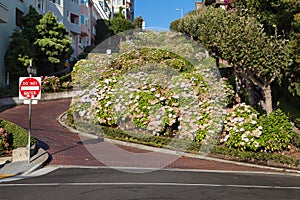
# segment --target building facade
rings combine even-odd
[[[203,9],[207,6],[213,5],[213,3],[216,7],[220,7],[224,8],[224,0],[203,0],[199,1],[195,1],[196,10],[197,9]]]
[[[95,40],[97,20],[100,19],[105,19],[109,20],[112,16],[112,6],[108,0],[0,0],[0,77],[0,87],[9,84],[9,76],[5,67],[4,58],[5,53],[10,41],[10,37],[15,29],[20,29],[22,25],[19,18],[28,13],[30,4],[31,5],[36,8],[37,11],[43,15],[50,11],[57,17],[58,22],[63,23],[69,33],[70,38],[74,52],[71,57],[71,59],[75,59],[83,52],[86,47],[94,44]]]
[[[28,13],[30,4],[31,5],[33,5],[35,0],[0,0],[0,55],[0,87],[9,84],[9,75],[5,67],[4,60],[5,52],[8,47],[10,39],[10,37],[13,33],[15,29],[20,29],[22,25],[20,19],[24,14]]]
[[[108,1],[112,6],[114,14],[115,13],[119,13],[120,9],[122,9],[122,13],[125,17],[127,19],[131,21],[132,23],[134,20],[134,0],[108,0]]]

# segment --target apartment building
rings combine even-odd
[[[15,29],[21,28],[20,18],[24,15],[28,13],[29,7],[30,5],[34,6],[39,13],[44,14],[49,11],[54,13],[56,15],[58,22],[63,23],[69,33],[69,34],[74,52],[70,59],[75,59],[83,52],[86,47],[94,44],[96,32],[97,19],[110,19],[112,16],[112,6],[108,0],[0,0],[0,77],[0,87],[9,84],[9,75],[6,71],[4,61],[4,56],[10,40],[9,38]]]
[[[22,25],[21,21],[20,23],[20,18],[29,11],[29,6],[34,4],[34,0],[0,0],[0,55],[0,88],[4,85],[8,85],[9,83],[9,75],[5,67],[4,60],[4,56],[9,44],[9,39],[15,29],[20,29]]]
[[[224,0],[202,0],[200,1],[195,1],[196,10],[197,9],[203,9],[207,6],[213,5],[214,3],[217,7],[221,7],[225,9],[224,4]]]
[[[127,19],[131,21],[132,23],[134,20],[134,0],[107,0],[112,6],[114,14],[115,13],[119,13],[119,12],[122,7],[122,13],[125,17]]]
[[[49,11],[53,13],[57,18],[58,22],[63,23],[67,30],[68,30],[74,52],[71,57],[75,60],[80,53],[79,42],[79,36],[81,33],[80,15],[81,11],[81,0],[35,0],[35,6],[36,10],[42,14],[44,14],[48,12]]]
[[[80,22],[81,32],[79,36],[78,47],[78,51],[76,53],[81,54],[87,46],[94,46],[95,44],[96,28],[98,19],[105,19],[109,20],[111,18],[112,14],[111,9],[106,1],[107,0],[80,0],[81,9],[80,16]]]

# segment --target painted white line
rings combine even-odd
[[[234,185],[220,184],[190,183],[170,183],[164,182],[160,183],[150,182],[149,183],[145,182],[124,182],[116,183],[112,182],[110,183],[51,183],[21,184],[23,183],[17,184],[0,184],[0,187],[18,187],[25,186],[29,187],[44,186],[177,186],[198,187],[221,187],[238,188],[242,188],[263,189],[285,189],[296,190],[300,190],[300,187],[286,186],[282,186],[262,185]]]
[[[136,167],[128,167],[108,166],[91,166],[71,165],[53,165],[53,167],[55,167],[63,169],[104,169],[119,170],[128,170],[135,171],[133,170],[142,171],[161,171],[182,172],[188,172],[209,173],[214,173],[235,174],[257,174],[268,175],[289,176],[293,176],[300,177],[300,174],[292,173],[274,172],[254,171],[243,171],[223,170],[217,170],[197,169],[191,169],[171,168],[154,168],[148,167],[150,168]]]

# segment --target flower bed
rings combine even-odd
[[[203,51],[198,49],[197,55],[193,43],[186,42],[175,34],[165,38],[165,33],[146,33],[136,35],[134,42],[130,40],[120,43],[119,53],[114,53],[110,55],[92,53],[87,60],[82,60],[76,65],[72,75],[75,86],[80,93],[73,101],[67,117],[75,127],[98,132],[102,136],[146,144],[162,147],[175,140],[182,140],[185,145],[185,150],[189,152],[210,151],[220,154],[231,154],[235,156],[240,156],[242,160],[250,161],[252,156],[254,160],[276,159],[280,162],[299,164],[299,158],[285,158],[284,153],[294,147],[299,148],[299,137],[295,137],[287,117],[279,110],[267,117],[246,104],[239,104],[235,105],[233,88],[218,76],[213,59],[205,58]],[[176,38],[183,43],[171,44]],[[219,141],[221,146],[212,149]],[[227,109],[226,115],[226,105],[234,107]],[[269,154],[273,152],[277,153],[273,157]],[[116,131],[107,131],[108,127]],[[255,157],[252,153],[257,153]]]
[[[224,92],[226,87],[222,79],[218,79],[213,58],[205,58],[202,50],[193,55],[196,51],[186,38],[171,36],[187,42],[177,44],[176,49],[164,40],[165,33],[142,33],[142,37],[146,37],[148,41],[156,37],[162,41],[163,47],[154,48],[153,45],[147,45],[137,48],[143,39],[137,41],[138,45],[133,45],[131,40],[120,43],[120,53],[110,55],[98,54],[91,54],[88,60],[82,60],[76,65],[72,76],[81,93],[73,102],[72,110],[75,117],[75,122],[82,120],[90,123],[113,127],[117,127],[122,130],[128,130],[150,136],[151,135],[183,139],[205,143],[216,142],[222,126],[221,117],[225,112],[224,108],[225,96]]]

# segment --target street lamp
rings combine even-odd
[[[184,17],[183,16],[183,9],[176,8],[176,11],[180,11],[180,18]]]

